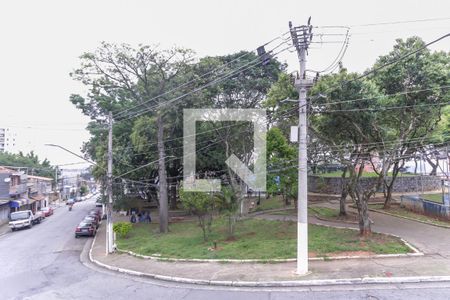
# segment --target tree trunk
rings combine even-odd
[[[418,167],[417,158],[418,157],[414,156],[414,164],[415,162],[414,174],[417,175],[417,169]]]
[[[175,183],[176,182],[172,179],[170,179],[169,181],[168,179],[169,189],[170,207],[170,209],[175,210],[177,209],[177,197],[176,193],[177,189]]]
[[[371,231],[371,226],[369,217],[368,212],[368,199],[364,199],[366,198],[364,196],[359,203],[358,207],[359,213],[359,223],[360,235],[364,237],[370,236],[372,232]]]
[[[205,221],[205,216],[200,216],[200,215],[198,216],[199,222],[199,226],[201,227],[203,235],[203,238],[206,243],[207,239],[206,226]]]
[[[389,209],[391,205],[392,197],[392,193],[395,181],[398,175],[400,168],[404,166],[404,161],[400,167],[398,160],[394,163],[393,170],[391,180],[389,184],[388,185],[386,177],[384,180],[384,184],[386,191],[385,196],[385,200],[383,208],[385,209]]]
[[[163,122],[162,118],[161,113],[158,113],[157,120],[158,133],[157,136],[157,144],[159,160],[158,163],[159,189],[159,225],[160,233],[168,233],[168,201],[167,184],[167,180],[165,164],[165,149],[163,139]]]
[[[340,207],[339,216],[347,216],[346,207],[346,200],[348,193],[347,183],[345,179],[347,168],[343,173],[341,179],[341,186],[342,188],[340,202]]]
[[[438,164],[433,162],[433,160],[432,159],[427,156],[429,155],[425,155],[425,158],[427,162],[431,165],[432,169],[432,170],[429,175],[432,176],[436,176],[437,172]]]

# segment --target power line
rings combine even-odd
[[[125,112],[136,108],[144,105],[149,102],[157,99],[163,96],[173,92],[192,83],[196,82],[201,79],[211,74],[215,75],[219,71],[225,70],[227,66],[237,61],[246,56],[250,55],[251,51],[250,53],[246,53],[234,59],[219,67],[205,73],[198,77],[171,89],[163,93],[143,102],[119,112],[114,116],[115,118],[122,117]],[[287,34],[287,32],[279,36],[264,44],[262,47],[266,46],[271,43],[278,39],[282,39],[281,37]],[[252,61],[261,59],[258,57]],[[285,42],[284,40],[280,45],[284,44]],[[273,49],[279,48],[278,46]],[[254,51],[257,49],[253,50]]]
[[[243,72],[256,66],[262,63],[259,57],[258,57],[244,65],[239,67],[239,68],[230,72],[226,75],[220,78],[214,80],[200,87],[194,89],[181,95],[171,99],[163,103],[160,103],[150,107],[148,107],[134,114],[126,116],[122,119],[117,121],[123,121],[140,116],[141,115],[152,110],[171,104],[184,98],[187,96],[200,91],[210,86],[214,85],[223,81],[239,73]],[[275,56],[287,50],[293,46],[289,46],[272,55]],[[282,42],[278,47],[287,42]]]
[[[381,111],[386,111],[388,110],[399,109],[417,107],[437,106],[441,106],[450,105],[449,101],[445,102],[437,103],[415,104],[411,105],[393,106],[380,106],[376,108],[361,108],[349,109],[327,110],[321,110],[313,111],[313,113],[326,113],[345,112],[353,112],[370,111],[374,112]]]
[[[377,23],[373,23],[359,24],[347,25],[350,27],[363,27],[376,26],[393,25],[404,24],[415,23],[428,22],[439,21],[450,20],[450,17],[442,17],[438,18],[434,18],[420,19],[411,20],[395,21],[383,22]]]
[[[324,105],[324,106],[344,103],[348,103],[362,101],[380,99],[378,98],[392,97],[401,95],[405,95],[409,94],[422,92],[427,91],[442,89],[450,88],[450,85],[442,85],[444,86],[440,86],[429,88],[406,91],[390,94],[386,94],[378,96],[362,98],[346,100],[331,102],[321,103],[317,103],[317,105]]]
[[[361,75],[360,75],[355,78],[343,81],[333,85],[329,87],[327,93],[328,93],[334,89],[341,87],[342,85],[350,83],[359,80],[379,71],[380,70],[395,64],[409,57],[426,49],[431,45],[432,45],[450,36],[450,32],[434,40],[415,50],[409,52],[382,65],[378,67],[373,68],[370,70]]]

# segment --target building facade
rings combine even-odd
[[[17,144],[16,138],[17,140],[17,134],[9,128],[5,127],[0,127],[0,152],[6,152],[15,153],[17,148],[16,146]]]

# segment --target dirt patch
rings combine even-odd
[[[237,240],[238,239],[234,236],[230,236],[232,237],[228,237],[223,241],[228,242],[233,242]]]

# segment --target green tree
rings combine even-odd
[[[183,90],[172,91],[174,87],[180,85],[190,72],[190,65],[193,61],[193,52],[187,49],[175,48],[168,50],[157,50],[156,47],[142,46],[136,49],[126,44],[118,45],[103,43],[94,53],[86,53],[81,56],[81,67],[71,75],[89,87],[90,91],[86,99],[76,94],[71,96],[71,101],[87,115],[96,120],[104,120],[109,110],[121,118],[122,126],[133,129],[133,121],[136,114],[143,115],[142,111],[153,119],[156,130],[156,139],[158,175],[160,230],[163,234],[168,231],[168,204],[166,158],[166,147],[164,141],[166,135],[168,102],[170,98],[178,96]],[[125,141],[129,141],[130,131],[123,136]],[[163,97],[156,97],[163,94]],[[124,109],[128,109],[126,114]]]
[[[230,186],[223,186],[221,192],[215,196],[217,200],[219,211],[227,218],[228,222],[228,237],[234,237],[235,227],[239,211],[240,202],[238,197]]]
[[[208,240],[208,235],[211,231],[211,227],[213,218],[214,205],[214,201],[213,194],[209,195],[203,192],[187,192],[183,190],[180,190],[180,198],[184,208],[193,214],[198,217],[199,226],[202,230],[204,242]]]
[[[288,204],[289,200],[293,198],[296,203],[297,179],[297,167],[298,163],[297,158],[297,152],[295,148],[289,144],[281,129],[274,127],[268,131],[267,138],[267,164],[268,168],[267,183],[267,189],[269,193],[274,194],[281,193],[284,203]]]
[[[432,134],[436,129],[441,119],[442,107],[441,103],[445,103],[445,99],[449,99],[449,92],[450,78],[449,74],[450,64],[450,56],[444,52],[432,52],[428,49],[424,49],[413,56],[408,57],[389,67],[378,70],[372,78],[383,94],[396,95],[382,98],[378,102],[380,106],[397,107],[397,109],[387,110],[379,115],[380,124],[389,129],[382,141],[384,146],[378,151],[384,163],[389,165],[388,169],[392,169],[392,176],[384,176],[383,182],[385,189],[385,208],[389,208],[391,202],[393,186],[400,169],[404,166],[405,160],[419,151],[428,154],[433,152],[434,147],[425,147],[415,141],[422,141],[426,144]],[[426,43],[418,37],[412,37],[405,40],[398,39],[392,50],[388,54],[379,57],[373,67],[377,69],[387,63],[394,61],[407,54],[423,47]],[[429,155],[425,155],[428,159],[431,165],[434,165]],[[431,173],[436,175],[436,167]]]
[[[315,100],[315,106],[316,112],[310,116],[311,130],[325,143],[329,145],[331,155],[345,165],[349,176],[346,189],[358,208],[360,234],[364,236],[372,234],[368,211],[368,201],[375,193],[381,185],[382,181],[381,175],[373,186],[363,189],[360,182],[365,166],[371,162],[371,156],[377,149],[375,145],[380,142],[385,133],[377,118],[378,114],[372,112],[366,109],[375,109],[379,106],[371,99],[361,101],[347,102],[348,99],[371,98],[376,98],[381,95],[374,83],[366,80],[357,80],[359,75],[355,73],[349,73],[343,68],[339,73],[322,77],[313,88],[311,92],[314,96],[320,93],[328,96]]]
[[[42,176],[47,177],[54,178],[55,174],[55,170],[50,163],[46,158],[41,161],[37,155],[32,151],[24,155],[21,151],[17,154],[5,152],[0,152],[0,166],[7,166],[24,168],[28,173],[30,175]]]

